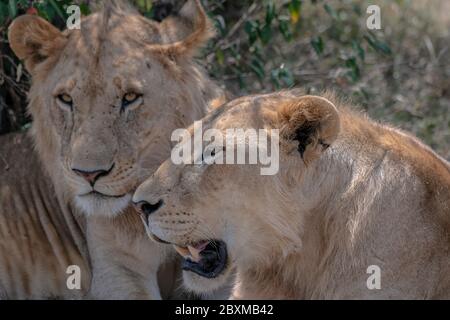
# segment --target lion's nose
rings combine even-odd
[[[91,186],[94,186],[95,182],[101,177],[108,175],[112,170],[114,166],[113,164],[110,169],[106,170],[102,170],[86,171],[74,168],[71,169],[75,172],[75,173],[83,178],[88,182],[89,182]]]
[[[146,216],[148,216],[160,209],[164,204],[163,200],[160,200],[154,204],[152,204],[146,201],[143,201],[136,203],[133,204],[138,213],[143,214]]]

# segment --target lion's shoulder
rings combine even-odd
[[[1,186],[6,186],[4,185],[13,186],[19,184],[22,179],[29,179],[33,177],[40,178],[45,177],[33,146],[31,138],[26,133],[11,133],[9,134],[0,136],[0,175],[2,178]]]
[[[85,263],[81,254],[85,252],[83,237],[72,231],[79,227],[72,221],[68,203],[61,203],[61,190],[55,190],[34,149],[32,139],[22,132],[0,136],[0,240],[7,255],[0,256],[0,298],[11,298],[15,299],[56,297],[61,298],[75,298],[84,292],[70,292],[65,285],[65,271],[67,266],[75,264],[86,270]],[[54,248],[65,248],[62,252]],[[16,267],[9,269],[7,265]]]
[[[386,170],[390,172],[372,172],[384,175],[386,183],[391,179],[395,179],[397,183],[412,183],[420,186],[421,194],[412,194],[417,191],[411,186],[409,193],[420,201],[423,211],[431,212],[450,227],[450,165],[448,161],[436,153],[418,138],[409,133],[389,125],[379,123],[374,121],[362,114],[355,113],[349,109],[343,108],[343,134],[345,142],[341,151],[346,153],[345,146],[352,145],[352,149],[358,151],[358,158],[362,158],[367,163],[372,163],[382,170]],[[398,172],[398,177],[389,176]],[[387,166],[380,166],[383,161]]]

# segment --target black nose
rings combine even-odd
[[[144,201],[139,202],[134,204],[135,209],[139,212],[138,213],[148,216],[153,213],[160,209],[163,205],[164,204],[163,200],[159,200],[156,204],[152,204],[148,202]]]

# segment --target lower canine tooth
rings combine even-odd
[[[190,251],[186,248],[181,247],[177,246],[174,246],[174,248],[179,254],[185,258],[190,255]]]
[[[193,257],[194,262],[200,262],[201,259],[200,254],[201,251],[191,246],[188,246],[188,251],[190,252],[192,259]]]

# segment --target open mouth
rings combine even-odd
[[[227,251],[226,244],[222,241],[214,240],[212,241],[201,241],[194,245],[190,245],[186,247],[182,247],[174,245],[175,250],[184,258],[182,265],[182,269],[185,271],[190,271],[200,276],[211,279],[217,277],[225,270],[227,263]]]
[[[189,271],[206,278],[211,279],[215,278],[222,274],[225,269],[226,269],[228,256],[227,247],[224,241],[216,240],[208,240],[200,241],[194,244],[188,245],[184,247],[179,246],[161,239],[151,232],[148,227],[148,217],[144,214],[140,214],[141,219],[144,224],[147,234],[153,241],[164,244],[172,244],[177,252],[183,257],[182,268],[185,271]]]

